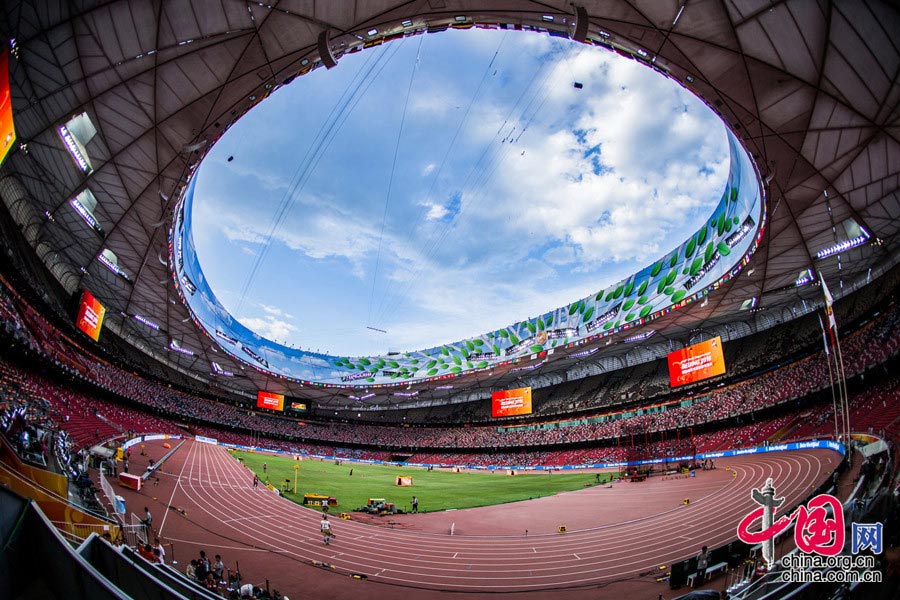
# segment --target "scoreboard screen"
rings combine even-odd
[[[720,337],[716,337],[668,354],[668,363],[671,387],[676,387],[699,381],[723,374],[727,371],[722,350],[722,342]]]
[[[12,105],[8,73],[9,75],[9,51],[5,49],[0,54],[0,163],[1,165],[17,139],[13,122]]]
[[[532,391],[531,387],[512,389],[492,393],[492,417],[502,417],[520,415],[527,415],[532,413]]]
[[[258,391],[257,404],[257,408],[263,408],[272,410],[281,411],[284,409],[284,395],[262,391]]]
[[[80,302],[76,320],[76,327],[95,341],[98,341],[106,309],[88,290],[84,290]]]

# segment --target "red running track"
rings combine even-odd
[[[587,591],[596,599],[598,588],[622,581],[644,581],[643,591],[629,597],[654,597],[669,590],[654,582],[660,567],[696,555],[701,545],[715,547],[735,540],[737,522],[755,507],[749,492],[772,476],[779,494],[787,498],[780,512],[788,512],[834,471],[841,457],[830,451],[787,452],[719,459],[717,471],[698,473],[698,477],[668,480],[658,477],[642,483],[617,483],[611,488],[599,486],[533,501],[462,511],[404,516],[403,530],[332,518],[336,539],[326,548],[319,533],[320,513],[300,506],[263,488],[251,488],[252,473],[221,447],[189,441],[167,463],[159,488],[145,488],[143,495],[154,495],[160,537],[175,544],[181,557],[195,555],[200,548],[240,560],[243,573],[254,572],[258,581],[266,577],[291,598],[432,597],[431,591],[474,593],[507,593],[538,592],[528,596],[551,597],[543,592]],[[419,530],[450,519],[469,535],[450,535]],[[570,531],[559,535],[548,523],[566,522]],[[369,580],[360,582],[336,575],[362,574]],[[325,570],[308,567],[315,561],[327,563]],[[682,506],[682,498],[691,498],[690,506]],[[185,511],[164,510],[167,505]]]

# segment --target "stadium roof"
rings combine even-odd
[[[10,80],[18,143],[3,166],[0,195],[40,257],[70,293],[86,286],[108,306],[108,325],[142,348],[209,379],[212,362],[247,377],[229,378],[223,387],[248,391],[265,388],[311,397],[328,406],[357,405],[347,390],[310,388],[273,380],[222,353],[195,325],[177,293],[170,268],[168,242],[175,207],[195,167],[226,128],[269,93],[332,54],[339,64],[341,53],[406,33],[477,24],[498,24],[535,28],[604,44],[680,81],[722,116],[753,157],[766,184],[769,219],[760,247],[742,274],[700,302],[619,337],[618,341],[652,327],[663,338],[685,339],[694,331],[725,323],[781,320],[793,316],[791,308],[822,298],[818,285],[797,285],[805,273],[822,274],[837,297],[897,262],[896,238],[900,227],[900,45],[892,32],[900,31],[900,12],[883,2],[636,2],[621,0],[585,1],[576,9],[567,1],[481,0],[276,1],[272,4],[215,0],[151,3],[140,0],[81,2],[10,1],[3,4],[2,26],[11,43]],[[453,379],[454,390],[435,390],[436,382],[414,387],[426,398],[513,384],[524,375],[507,370]],[[609,346],[589,358],[553,361],[528,373],[534,384],[559,381],[576,362],[629,351],[628,343]],[[410,401],[386,391],[368,402],[379,406]],[[132,318],[136,314],[160,326],[156,330]],[[98,231],[84,214],[85,205],[101,226]],[[172,340],[194,354],[172,351]],[[741,310],[754,297],[753,311]]]

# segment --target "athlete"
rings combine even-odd
[[[323,514],[322,520],[320,524],[320,529],[323,536],[323,542],[326,546],[330,544],[330,540],[334,535],[331,530],[331,525],[326,514]]]

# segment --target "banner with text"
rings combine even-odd
[[[671,386],[676,387],[692,383],[726,373],[726,368],[722,350],[722,342],[720,336],[711,339],[695,344],[668,354],[668,363]]]
[[[492,417],[502,417],[520,415],[527,415],[532,413],[532,397],[531,395],[532,389],[529,387],[501,391],[492,393]]]
[[[282,411],[284,406],[284,395],[262,391],[258,391],[257,406],[259,408],[263,408],[273,410]]]
[[[79,307],[76,323],[77,328],[79,329],[95,341],[98,341],[106,309],[89,291],[84,290]]]
[[[0,164],[1,164],[13,146],[16,139],[16,135],[13,122],[12,105],[8,74],[9,58],[9,51],[5,49],[0,54]]]

